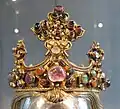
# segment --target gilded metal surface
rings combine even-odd
[[[91,109],[103,109],[103,108],[100,103],[99,99],[99,95],[100,91],[104,90],[108,87],[110,86],[110,81],[106,78],[105,74],[102,69],[102,61],[104,58],[104,52],[99,43],[95,41],[93,43],[90,49],[87,54],[89,60],[88,61],[88,66],[81,65],[81,66],[75,64],[71,62],[68,58],[69,56],[67,52],[72,46],[72,42],[83,36],[85,31],[82,27],[76,24],[75,21],[69,20],[69,15],[65,12],[63,7],[61,6],[56,6],[53,11],[53,12],[48,13],[48,19],[35,24],[31,29],[38,38],[40,40],[44,41],[44,45],[47,50],[47,53],[45,54],[45,58],[43,61],[36,65],[32,65],[28,66],[25,64],[25,56],[27,53],[24,42],[23,40],[19,40],[17,44],[17,47],[13,48],[14,64],[14,66],[12,70],[9,75],[9,85],[13,88],[15,89],[16,95],[16,96],[13,101],[12,108],[13,109],[20,109],[19,107],[22,99],[29,97],[33,98],[36,97],[42,97],[42,99],[44,99],[46,103],[50,103],[55,104],[63,102],[68,98],[77,97],[85,98],[85,99],[90,101]],[[73,109],[77,109],[79,108],[75,108]]]

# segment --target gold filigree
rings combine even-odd
[[[65,12],[61,6],[58,6],[54,8],[53,12],[48,13],[48,19],[35,24],[31,29],[38,38],[40,40],[44,41],[44,45],[47,50],[47,52],[45,55],[45,59],[40,63],[36,65],[32,65],[28,66],[26,65],[24,60],[27,53],[24,42],[23,40],[19,40],[16,47],[14,49],[13,47],[14,65],[13,70],[10,72],[9,77],[9,83],[11,87],[15,89],[16,93],[18,93],[22,92],[23,94],[27,92],[29,93],[33,92],[37,92],[44,97],[48,101],[55,103],[60,102],[67,97],[79,95],[82,92],[88,92],[86,93],[93,92],[98,93],[102,90],[104,90],[108,87],[110,86],[110,81],[106,78],[105,74],[102,69],[102,61],[104,58],[104,52],[99,43],[95,41],[93,43],[90,49],[87,54],[89,60],[88,61],[88,66],[85,67],[84,65],[80,66],[73,63],[68,59],[69,55],[68,55],[67,51],[71,49],[72,45],[72,42],[83,36],[85,31],[82,27],[76,24],[74,20],[69,20],[69,15]],[[56,77],[55,75],[57,75],[57,79]]]

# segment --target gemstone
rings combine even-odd
[[[35,30],[38,30],[40,28],[40,24],[38,23],[37,22],[34,26]]]
[[[96,71],[94,70],[91,71],[92,76],[96,76]]]
[[[49,79],[53,82],[59,82],[63,81],[66,77],[66,73],[64,69],[60,66],[56,66],[52,67],[48,72],[48,75]]]
[[[8,77],[9,81],[19,80],[17,79],[19,79],[18,74],[17,76],[15,72],[11,72],[13,73],[9,73]]]
[[[57,81],[55,84],[56,87],[59,87],[60,85]]]
[[[17,85],[13,82],[11,82],[9,83],[10,87],[11,87],[15,88],[16,86]]]
[[[71,19],[68,23],[68,27],[70,30],[74,30],[73,29],[75,22],[72,20]]]
[[[94,81],[93,79],[91,83],[92,87],[97,87],[98,84],[96,79]]]
[[[38,68],[36,71],[36,74],[39,75],[44,74],[42,73],[46,70],[42,68]]]
[[[9,73],[8,78],[9,81],[13,81],[15,78],[15,76],[11,73]]]
[[[65,71],[69,70],[69,66],[65,66],[64,69]]]
[[[89,83],[88,82],[88,76],[86,74],[82,76],[82,82],[85,84]]]
[[[54,47],[51,49],[52,53],[56,54],[60,53],[60,48],[58,47]]]
[[[32,75],[28,74],[27,73],[25,77],[25,81],[28,85],[29,84],[35,81],[35,77]]]
[[[79,34],[80,34],[82,30],[81,27],[82,26],[77,26],[75,29],[76,33]]]
[[[39,81],[42,86],[46,88],[49,87],[50,84],[48,80],[46,79],[40,79],[39,77]]]
[[[60,13],[64,12],[64,7],[59,5],[54,8],[54,12],[62,12]]]
[[[74,31],[70,31],[70,32],[69,40],[73,40],[71,39],[75,37],[75,32]]]

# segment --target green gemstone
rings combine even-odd
[[[88,76],[87,75],[83,75],[82,79],[83,83],[86,83],[84,84],[88,83]]]
[[[61,84],[57,83],[55,85],[56,87],[60,87],[58,86]]]
[[[95,70],[92,70],[91,72],[92,76],[96,76],[96,74],[97,74]]]

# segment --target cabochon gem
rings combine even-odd
[[[48,75],[49,79],[53,82],[59,82],[63,81],[66,77],[66,73],[64,69],[60,66],[56,66],[52,67],[48,72]]]

